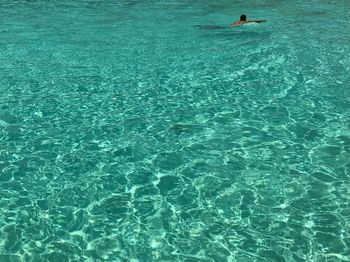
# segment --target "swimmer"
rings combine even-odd
[[[231,24],[230,23],[230,27],[238,26],[241,25],[251,23],[258,23],[267,22],[267,20],[248,20],[247,21],[246,16],[247,15],[243,14],[240,16],[240,20],[235,22]]]

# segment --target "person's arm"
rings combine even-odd
[[[247,22],[251,22],[258,23],[267,22],[267,20],[250,20]]]

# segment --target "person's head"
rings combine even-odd
[[[244,14],[243,13],[240,17],[240,21],[246,21],[246,15]]]

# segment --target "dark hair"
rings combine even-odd
[[[246,15],[244,14],[243,13],[240,17],[240,21],[246,21]]]

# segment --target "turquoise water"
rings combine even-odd
[[[276,1],[237,1],[219,0],[212,3],[185,0],[171,1],[23,1],[1,0],[0,8],[0,261],[131,261],[241,262],[252,261],[350,261],[350,48],[349,1]],[[225,26],[237,19],[241,13],[248,13],[248,19],[269,19],[268,23],[231,28]],[[209,25],[224,27],[214,31]]]

